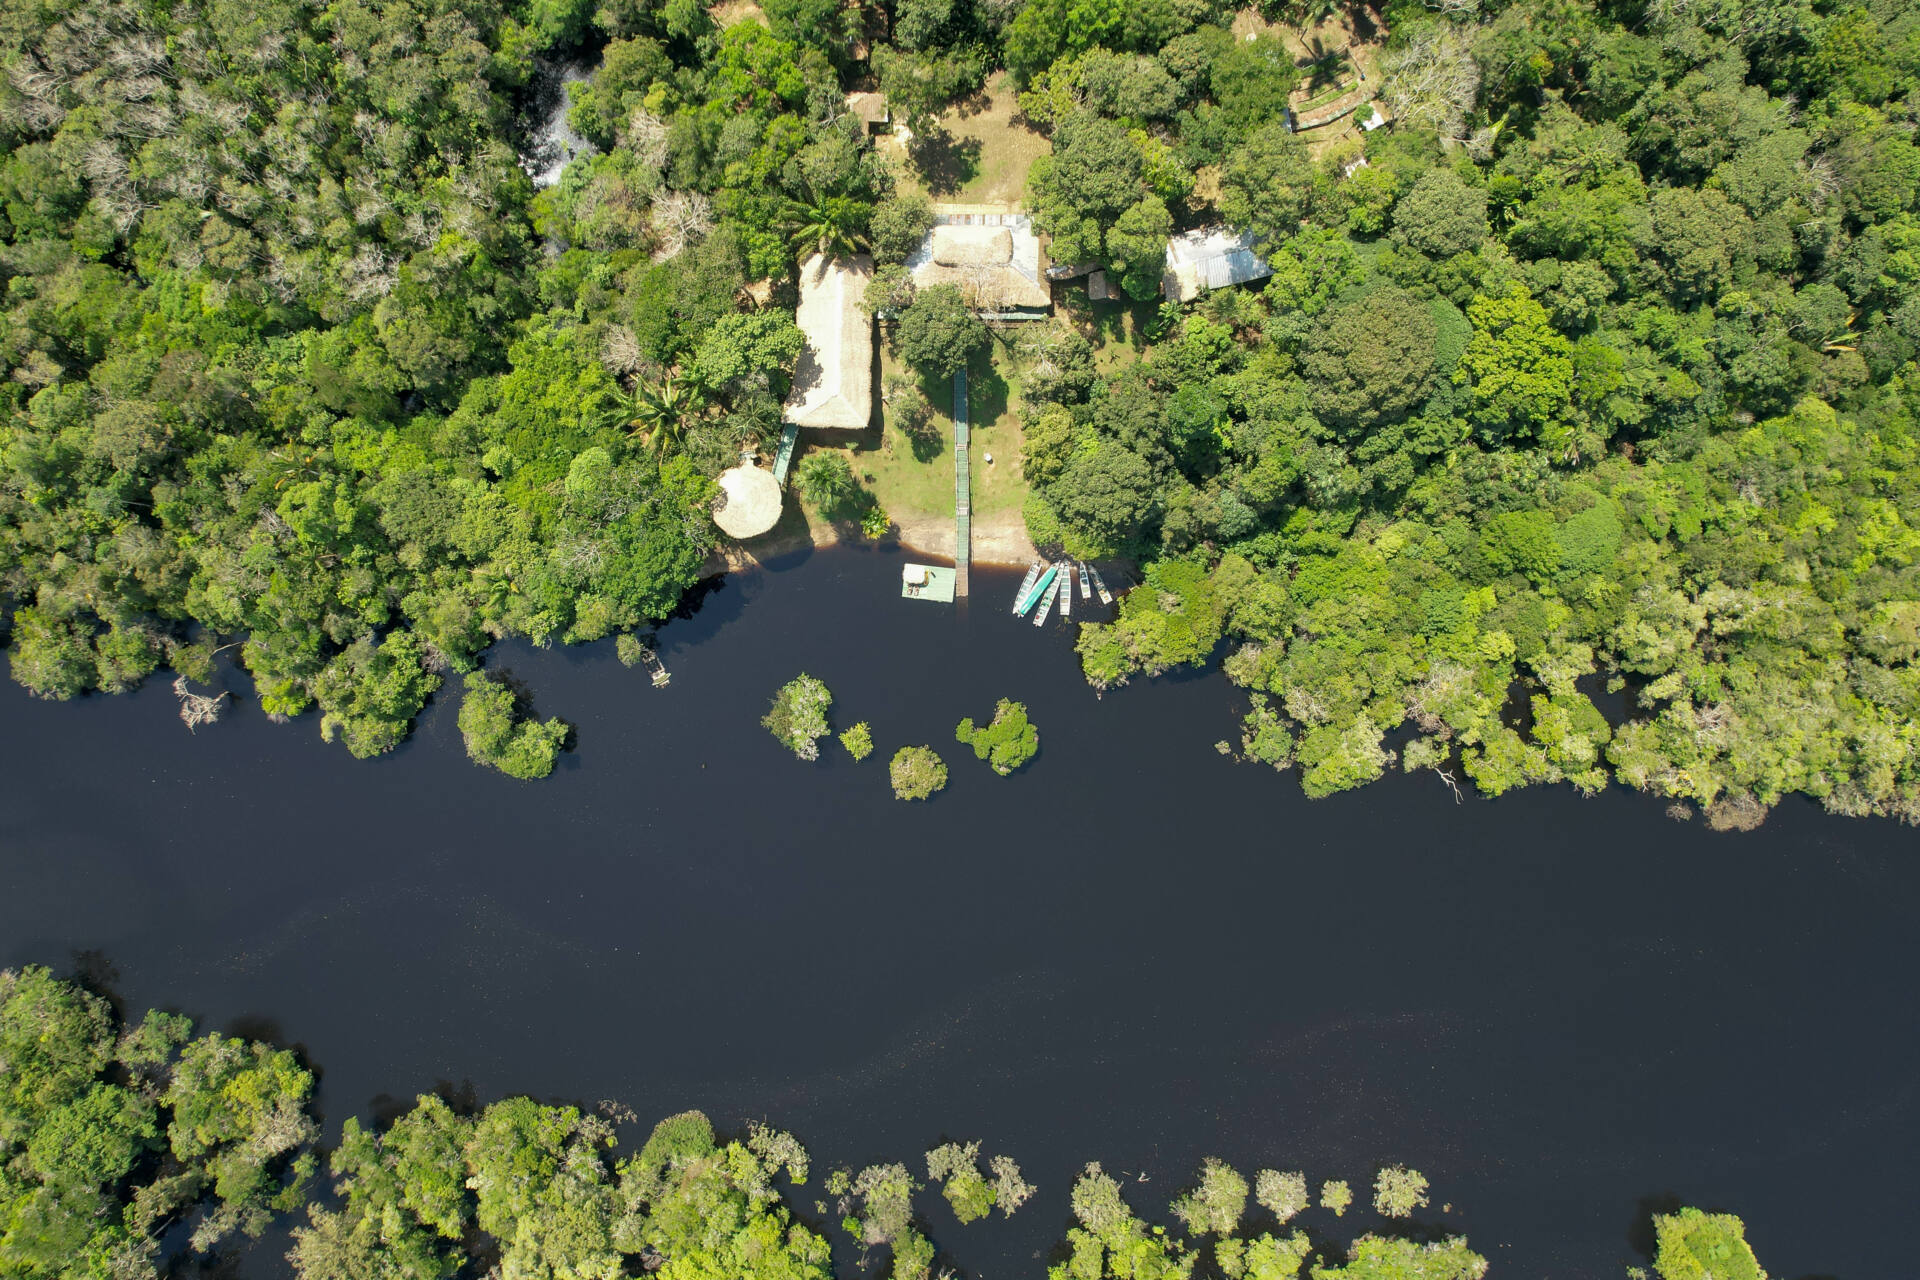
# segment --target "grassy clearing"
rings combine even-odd
[[[902,401],[883,407],[881,427],[847,437],[844,444],[856,475],[894,519],[903,523],[954,519],[952,385],[948,380],[918,378],[882,343],[881,384],[899,375],[912,376],[934,410],[926,430],[917,438],[909,436],[900,424]],[[1027,363],[1016,347],[1018,332],[998,332],[991,348],[975,357],[969,369],[972,501],[976,521],[1019,512],[1028,490],[1020,470],[1021,434],[1019,390]],[[806,448],[834,447],[841,442],[808,441]]]
[[[997,73],[989,79],[982,93],[953,107],[940,118],[941,131],[904,146],[895,135],[880,140],[880,149],[895,160],[901,189],[922,191],[936,201],[1000,206],[1011,209],[1021,206],[1027,173],[1034,159],[1049,152],[1049,139],[1014,119],[1018,114],[1017,95],[1006,73]]]
[[[1149,344],[1146,335],[1158,317],[1159,303],[1128,300],[1095,302],[1087,296],[1085,279],[1056,283],[1053,288],[1056,312],[1093,345],[1096,366],[1103,374],[1138,359]]]

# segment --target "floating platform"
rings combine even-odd
[[[902,568],[902,598],[952,603],[956,597],[957,568],[907,563]]]

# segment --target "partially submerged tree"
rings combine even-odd
[[[1414,1209],[1428,1204],[1428,1179],[1417,1171],[1397,1165],[1382,1168],[1377,1175],[1374,1191],[1374,1206],[1377,1212],[1386,1217],[1403,1218],[1409,1217]]]
[[[947,784],[947,767],[937,753],[927,746],[908,746],[900,749],[890,762],[889,773],[895,797],[904,800],[925,800]]]
[[[470,758],[516,778],[527,780],[549,776],[570,735],[570,727],[557,717],[542,722],[523,714],[513,688],[480,670],[467,675],[457,720]]]
[[[812,676],[803,673],[780,689],[762,723],[776,739],[789,748],[799,759],[811,761],[818,759],[818,740],[830,733],[828,714],[833,698],[826,685]]]
[[[1004,698],[999,700],[993,720],[986,726],[976,727],[971,717],[960,721],[955,736],[960,743],[972,746],[977,757],[990,763],[995,772],[1003,776],[1009,775],[1032,758],[1038,748],[1038,729],[1029,722],[1025,704]]]

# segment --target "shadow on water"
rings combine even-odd
[[[1654,1217],[1672,1215],[1684,1207],[1682,1199],[1672,1192],[1661,1192],[1642,1196],[1637,1202],[1635,1212],[1627,1233],[1627,1243],[1634,1256],[1650,1266],[1657,1252],[1657,1238],[1654,1223]]]
[[[88,990],[104,999],[116,1017],[124,1023],[129,1019],[129,1011],[120,991],[121,976],[118,969],[103,951],[96,950],[80,950],[74,952],[70,963],[70,974]]]

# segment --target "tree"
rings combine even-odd
[[[1333,308],[1309,335],[1301,363],[1308,380],[1309,403],[1323,422],[1347,438],[1378,427],[1408,414],[1432,390],[1436,328],[1429,309],[1403,290],[1388,287],[1372,290],[1363,299]]]
[[[863,721],[856,724],[838,737],[842,745],[856,762],[862,761],[873,752],[873,747],[869,723]]]
[[[979,1142],[966,1144],[950,1143],[928,1151],[926,1157],[928,1176],[942,1184],[942,1193],[963,1225],[987,1216],[995,1203],[994,1188],[981,1173],[978,1164]]]
[[[1671,1215],[1654,1215],[1657,1248],[1654,1265],[1662,1280],[1765,1280],[1765,1274],[1745,1239],[1743,1220],[1731,1214],[1708,1214],[1688,1206]]]
[[[841,451],[812,451],[805,457],[796,474],[796,483],[803,497],[823,513],[830,516],[847,510],[861,492],[846,456]]]
[[[1207,1158],[1203,1163],[1195,1189],[1173,1201],[1172,1212],[1195,1235],[1213,1234],[1225,1239],[1234,1234],[1244,1213],[1249,1189],[1246,1180],[1231,1167],[1214,1158]]]
[[[557,717],[544,722],[520,717],[513,689],[478,670],[467,675],[457,720],[471,758],[518,779],[528,780],[548,777],[572,730]]]
[[[924,800],[945,787],[947,780],[947,767],[941,759],[929,746],[908,746],[898,750],[889,765],[890,778],[896,798],[906,800]]]
[[[934,224],[932,204],[925,195],[917,192],[900,193],[882,202],[875,208],[871,224],[875,262],[882,266],[904,263],[911,254],[917,250]]]
[[[1314,176],[1306,146],[1278,120],[1256,129],[1228,156],[1221,175],[1220,210],[1231,225],[1250,231],[1264,244],[1274,245],[1287,240],[1300,232],[1309,207]]]
[[[1003,698],[997,703],[995,716],[989,725],[977,728],[971,718],[962,719],[955,734],[960,743],[972,746],[978,759],[989,761],[995,772],[1003,776],[1009,775],[1032,758],[1038,748],[1038,730],[1029,722],[1025,704]]]
[[[1437,259],[1474,250],[1485,240],[1489,231],[1485,189],[1470,185],[1453,169],[1434,169],[1422,176],[1394,207],[1393,222],[1396,235],[1421,252]]]
[[[1467,310],[1475,330],[1453,380],[1472,386],[1474,422],[1491,438],[1537,438],[1550,447],[1564,447],[1570,435],[1568,421],[1573,373],[1570,342],[1552,327],[1544,309],[1522,286],[1516,284],[1500,297],[1476,297]]]
[[[1410,1240],[1366,1235],[1352,1245],[1345,1265],[1338,1267],[1318,1267],[1314,1269],[1315,1280],[1482,1280],[1488,1269],[1487,1260],[1469,1249],[1462,1238],[1422,1244]]]
[[[1650,205],[1657,246],[1666,261],[1676,298],[1684,303],[1711,300],[1752,268],[1752,224],[1746,214],[1718,190],[1680,187],[1659,189],[1651,196]]]
[[[669,373],[659,380],[637,383],[630,392],[616,392],[602,416],[607,425],[617,425],[645,443],[657,456],[663,457],[683,443],[688,427],[708,407],[704,386],[690,377]]]
[[[1091,452],[1075,452],[1045,495],[1087,554],[1101,554],[1127,545],[1138,534],[1154,509],[1158,487],[1150,465],[1139,455],[1113,441],[1103,441]]]
[[[905,360],[928,377],[950,379],[966,366],[974,354],[986,347],[991,338],[984,324],[967,307],[957,285],[936,285],[918,290],[911,304],[901,314],[894,330],[895,345]]]
[[[329,742],[338,736],[357,759],[379,755],[396,747],[408,734],[412,720],[441,681],[439,676],[427,670],[421,645],[410,631],[393,631],[376,645],[371,636],[361,638],[327,665],[314,680],[312,695],[323,711],[322,737]]]
[[[1106,235],[1106,259],[1111,269],[1119,274],[1122,286],[1132,298],[1148,300],[1159,296],[1165,267],[1166,252],[1173,225],[1172,215],[1159,195],[1149,193],[1120,215]]]
[[[1427,1205],[1427,1179],[1417,1171],[1396,1165],[1382,1168],[1377,1175],[1374,1191],[1374,1205],[1377,1212],[1386,1217],[1397,1218],[1409,1217],[1415,1208]]]
[[[817,252],[832,258],[850,255],[865,247],[867,240],[867,226],[872,213],[871,205],[849,196],[837,194],[790,202],[786,217],[790,242],[801,256]]]
[[[800,759],[810,761],[818,759],[818,739],[830,734],[828,715],[833,699],[824,682],[803,673],[781,688],[762,724]]]
[[[1445,137],[1462,138],[1467,115],[1474,107],[1480,84],[1480,71],[1465,36],[1451,24],[1434,24],[1421,28],[1406,45],[1382,59],[1382,96],[1394,119],[1406,127],[1431,129]]]
[[[1144,160],[1142,152],[1119,124],[1085,111],[1071,111],[1060,119],[1054,129],[1052,154],[1037,159],[1029,170],[1028,193],[1036,227],[1052,236],[1051,255],[1061,262],[1107,261],[1106,233],[1123,212],[1134,207],[1146,193],[1143,184]]]
[[[992,1157],[988,1165],[993,1176],[993,1201],[1001,1210],[1004,1216],[1009,1217],[1034,1194],[1036,1188],[1025,1180],[1017,1163],[1010,1157],[1003,1154]]]
[[[707,389],[738,391],[767,389],[774,377],[789,378],[806,341],[794,320],[783,312],[767,310],[723,316],[709,329],[699,344],[691,368],[693,384]]]
[[[1169,1238],[1161,1228],[1151,1228],[1137,1217],[1121,1197],[1118,1183],[1096,1163],[1087,1164],[1072,1188],[1071,1205],[1077,1224],[1067,1232],[1071,1259],[1049,1268],[1049,1280],[1171,1280],[1189,1275],[1197,1259],[1183,1245]]]
[[[1254,1193],[1256,1200],[1265,1208],[1274,1214],[1282,1226],[1309,1206],[1310,1200],[1306,1180],[1303,1174],[1296,1172],[1285,1173],[1272,1170],[1261,1170],[1256,1174]]]

